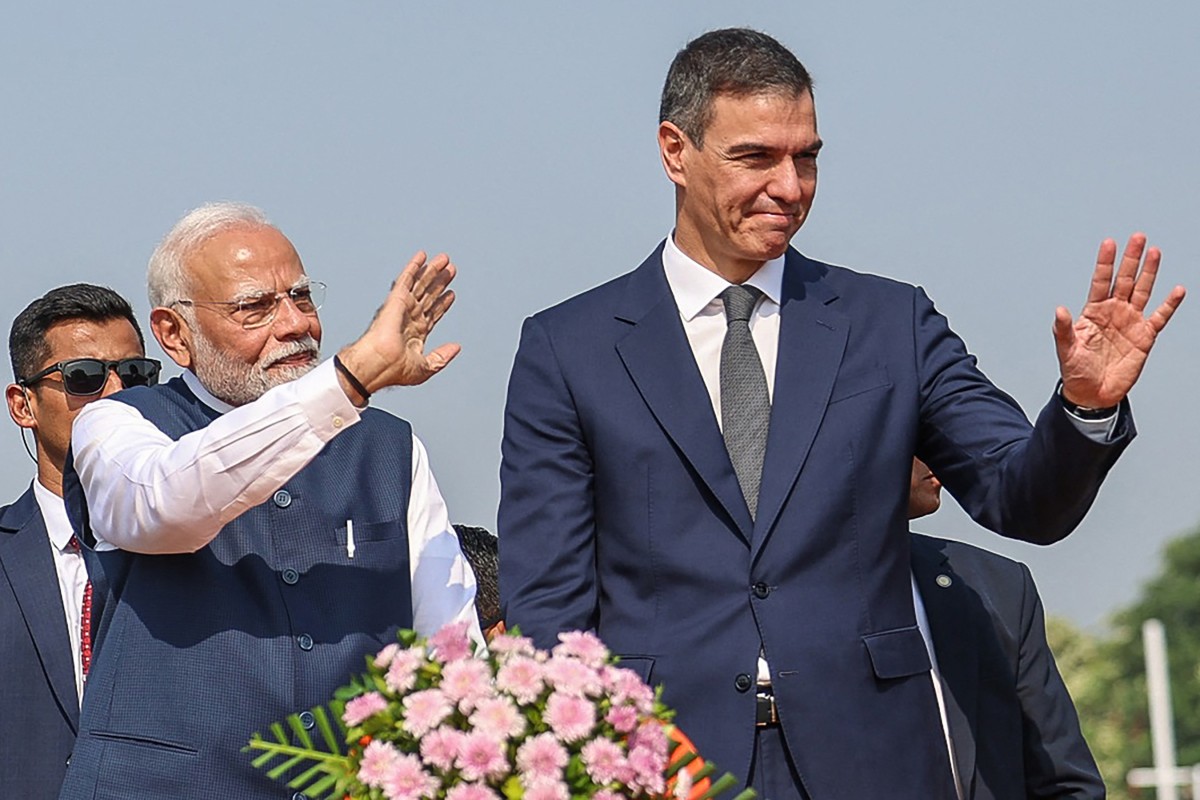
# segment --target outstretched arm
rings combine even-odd
[[[1066,400],[1081,408],[1095,409],[1116,407],[1136,382],[1158,335],[1165,327],[1185,297],[1185,287],[1175,286],[1164,301],[1146,317],[1145,312],[1156,280],[1162,253],[1155,247],[1147,248],[1145,234],[1136,233],[1129,239],[1119,265],[1115,267],[1116,243],[1110,238],[1101,243],[1086,303],[1075,320],[1064,306],[1056,309],[1054,335],[1063,384],[1062,393]]]

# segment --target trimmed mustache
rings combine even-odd
[[[301,338],[281,345],[275,352],[271,353],[268,359],[264,359],[263,369],[268,369],[285,359],[298,355],[311,355],[313,359],[319,358],[319,344],[310,334]]]

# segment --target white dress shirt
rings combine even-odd
[[[77,698],[81,701],[84,684],[81,659],[81,627],[82,605],[88,578],[85,564],[79,550],[69,546],[73,533],[61,496],[56,495],[35,479],[33,485],[34,495],[42,516],[47,532],[58,582],[72,654]]]
[[[957,797],[961,799],[963,795],[962,785],[955,758],[955,753],[947,715],[943,686],[926,611],[914,575],[910,572],[910,581],[916,619],[921,634],[926,646],[931,665],[931,674],[945,741],[950,762]]]
[[[88,500],[90,520],[98,549],[119,549],[148,554],[195,552],[216,538],[222,527],[248,509],[262,503],[309,463],[333,437],[360,421],[360,414],[341,388],[331,359],[298,379],[272,389],[254,402],[236,408],[212,396],[189,370],[182,379],[199,400],[223,415],[205,427],[173,441],[129,404],[101,399],[85,406],[75,420],[72,433],[74,465]],[[413,434],[411,487],[407,515],[414,630],[427,637],[451,621],[468,620],[471,637],[482,646],[483,641],[474,607],[476,580],[461,552],[422,442]]]

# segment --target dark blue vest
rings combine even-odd
[[[89,563],[103,605],[76,746],[61,797],[71,800],[203,797],[290,798],[292,792],[251,767],[242,749],[251,734],[288,715],[327,701],[335,688],[363,669],[364,658],[395,638],[395,630],[413,623],[406,519],[411,481],[411,429],[406,421],[370,408],[358,424],[339,434],[305,467],[266,502],[241,514],[196,554],[142,555],[119,551],[91,553]],[[117,395],[174,440],[204,427],[220,415],[200,402],[178,378],[158,387],[128,390]],[[87,514],[76,476],[68,463],[66,501],[76,527]],[[349,559],[346,547],[347,520],[353,520],[356,553]]]

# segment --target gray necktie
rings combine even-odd
[[[770,401],[765,373],[748,325],[753,308],[763,293],[753,287],[734,285],[721,292],[727,320],[727,330],[722,344],[720,368],[720,384],[722,432],[730,458],[752,518],[756,513],[769,425]]]

